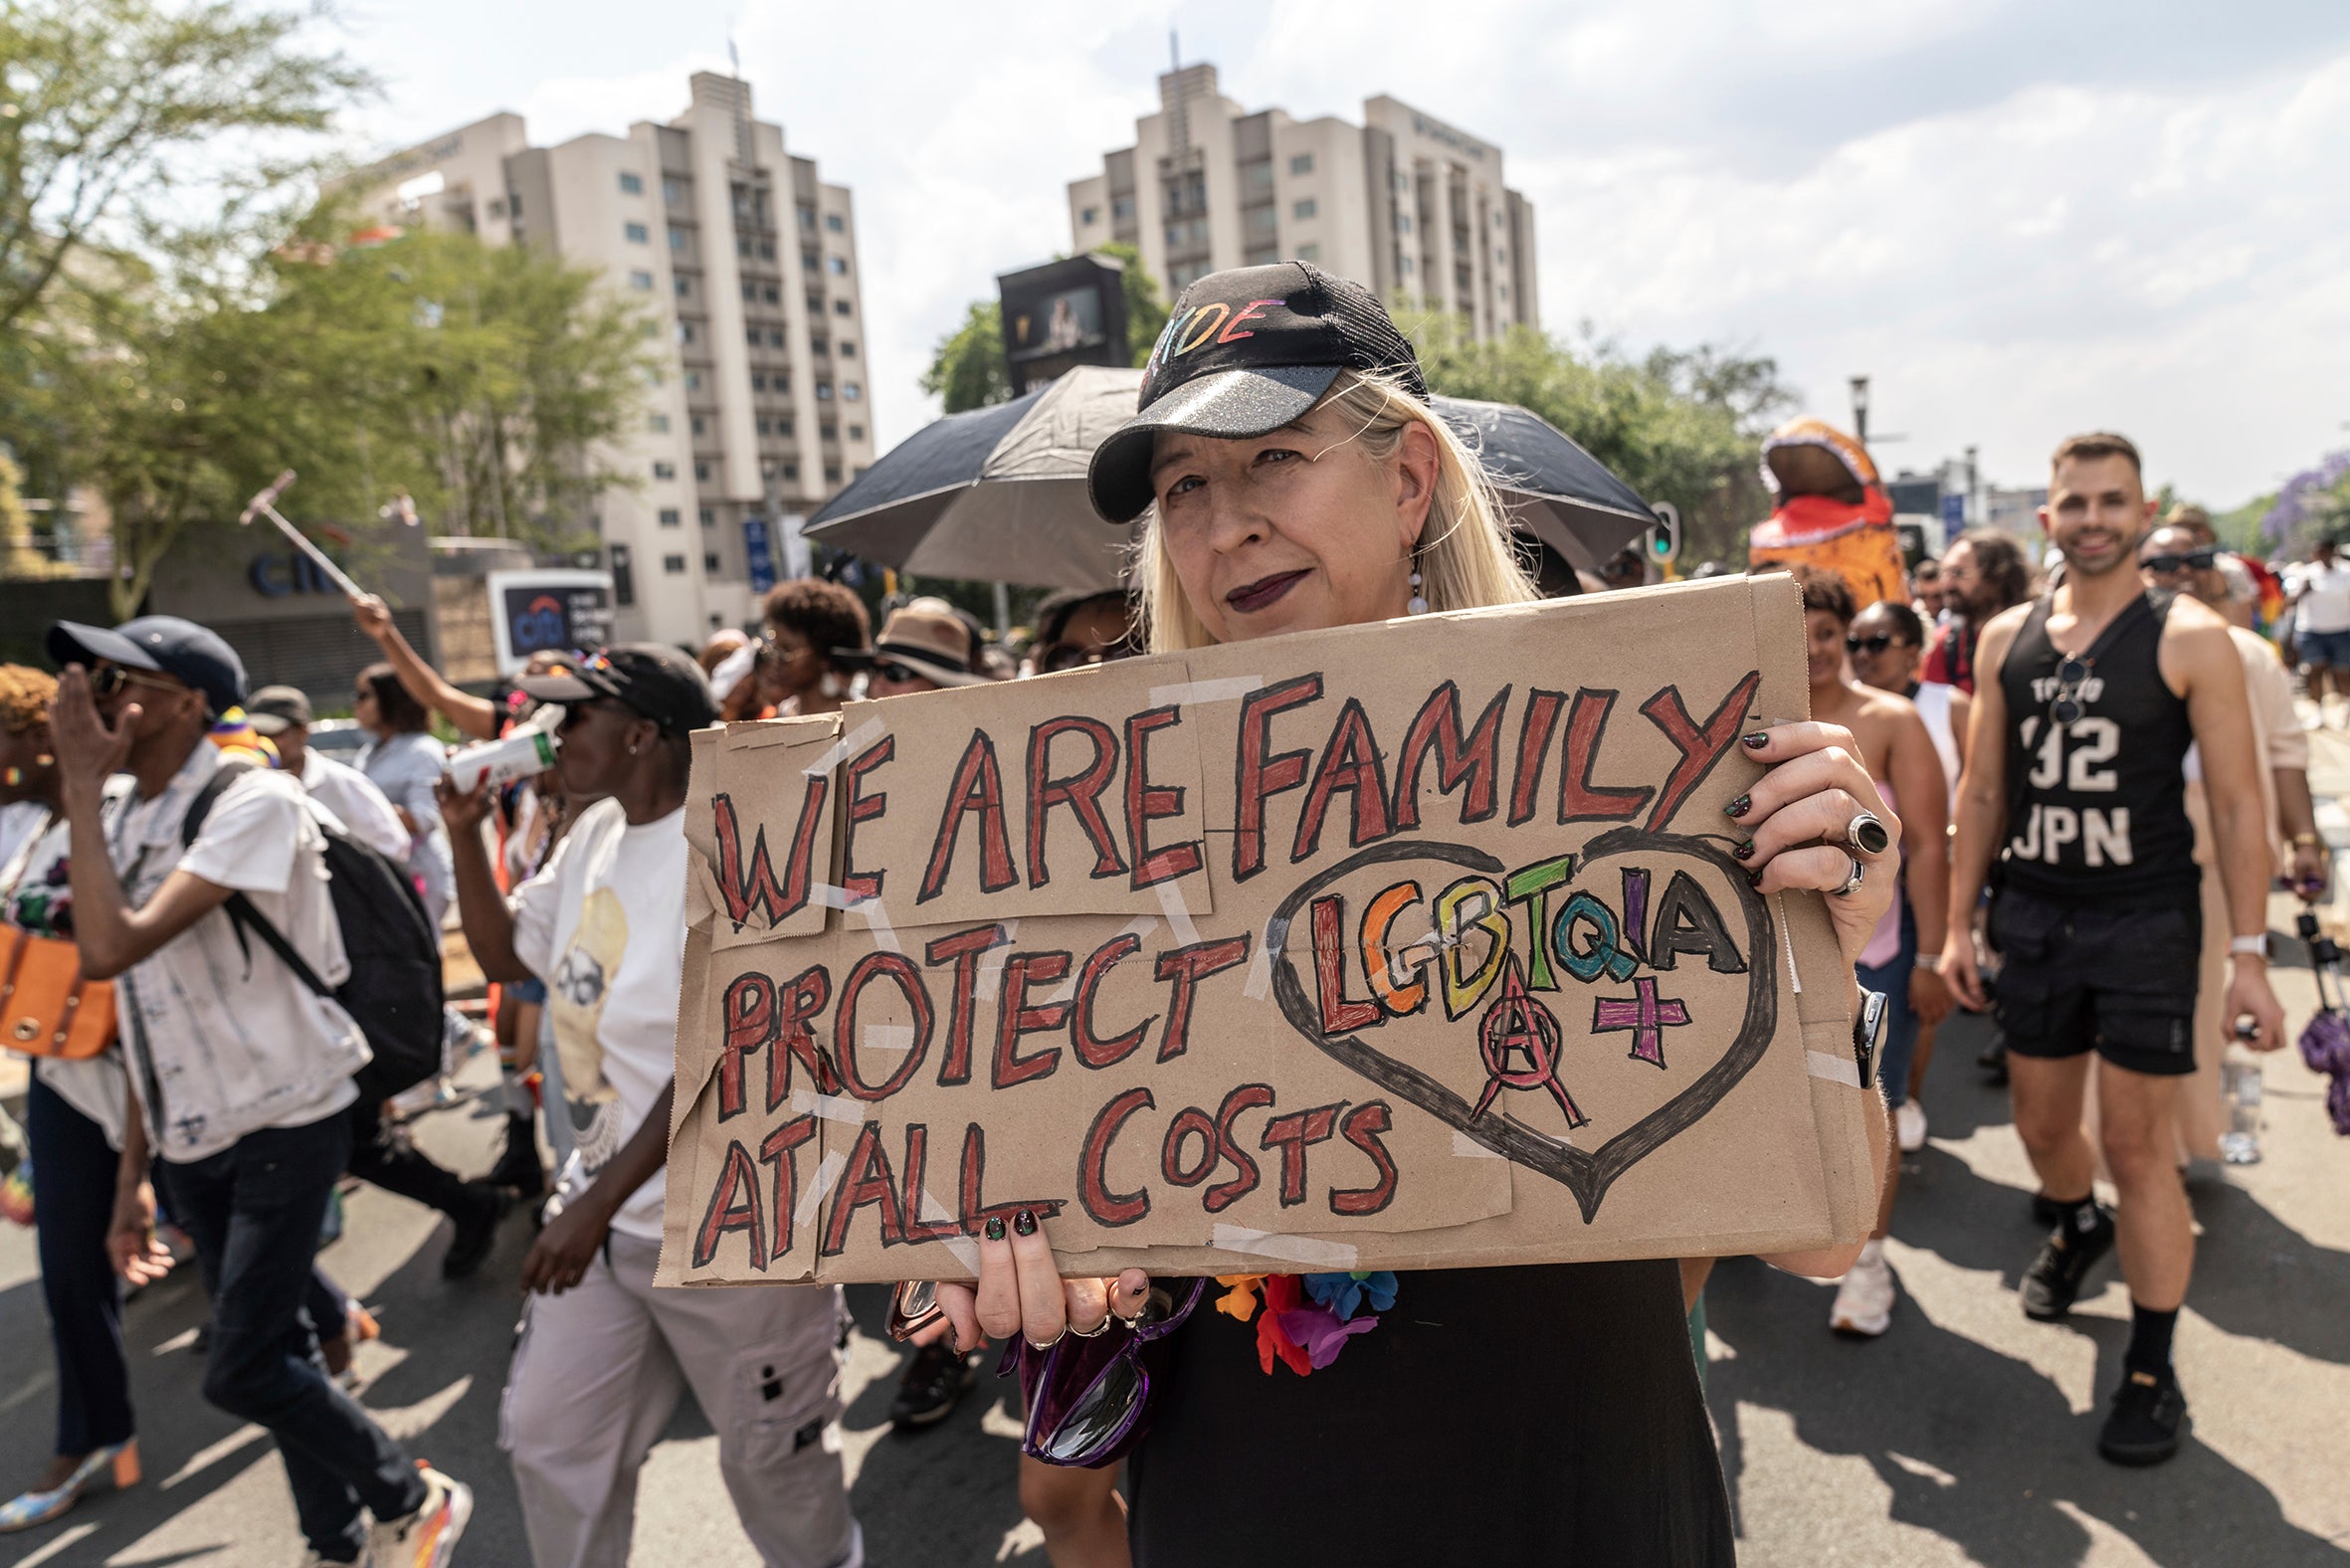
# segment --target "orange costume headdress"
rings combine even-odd
[[[1750,531],[1749,560],[1752,567],[1802,562],[1842,573],[1861,608],[1884,599],[1906,599],[1906,578],[1898,538],[1892,527],[1892,503],[1867,453],[1857,440],[1816,418],[1803,416],[1780,427],[1763,444],[1762,478],[1779,500],[1771,516]],[[1836,460],[1833,467],[1819,460],[1822,453]]]

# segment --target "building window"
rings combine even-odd
[[[650,430],[654,433],[668,433],[671,428],[669,415],[657,413],[649,416],[648,424]]]
[[[1295,260],[1311,264],[1318,264],[1320,257],[1318,244],[1309,243],[1297,246]]]
[[[696,333],[692,323],[681,321],[678,325],[677,330],[678,341],[682,344],[689,344],[695,341]]]
[[[1508,297],[1508,290],[1506,285],[1497,286],[1496,294],[1500,300],[1506,301]]]
[[[1413,221],[1410,215],[1398,212],[1396,219],[1397,232],[1408,234],[1413,231]]]
[[[699,372],[689,370],[685,373],[685,387],[687,392],[696,392],[700,390],[702,385],[701,377]]]
[[[1507,253],[1505,247],[1495,247],[1493,257],[1495,264],[1504,264],[1507,259]]]
[[[837,213],[827,213],[824,219],[825,228],[828,232],[837,234],[846,233],[846,225],[844,217]]]
[[[768,332],[768,342],[770,347],[780,349],[786,346],[784,332],[778,328],[771,328]]]
[[[780,295],[779,289],[774,285],[770,284],[762,287],[761,295],[763,302],[772,305],[777,305],[780,301]]]
[[[717,552],[705,552],[703,556],[703,567],[706,574],[715,575],[720,571],[720,560]]]
[[[811,349],[813,353],[820,355],[829,354],[829,343],[827,339],[819,335],[811,335]]]
[[[1242,166],[1243,203],[1272,199],[1274,191],[1274,177],[1270,159],[1253,160]]]
[[[853,306],[851,300],[845,298],[836,298],[833,302],[833,309],[835,314],[846,317],[853,313]]]
[[[756,286],[748,281],[742,281],[739,286],[741,299],[747,303],[756,302]]]
[[[826,485],[836,486],[842,483],[843,475],[842,469],[836,465],[827,465],[824,470]]]
[[[688,199],[685,182],[677,178],[665,177],[662,182],[663,199],[667,205],[682,205]]]
[[[518,225],[523,213],[523,207],[522,198],[517,194],[511,194],[508,198],[508,213],[512,220]]]
[[[849,270],[846,259],[838,256],[827,258],[827,271],[836,276],[845,276]]]
[[[693,467],[695,480],[699,483],[706,484],[710,481],[711,473],[708,463],[701,461],[696,461]]]
[[[837,425],[829,423],[820,424],[819,434],[822,441],[829,443],[834,443],[838,441],[838,429]]]
[[[618,174],[619,189],[625,195],[643,195],[644,187],[640,174],[623,171]]]
[[[795,424],[793,418],[785,417],[777,420],[777,434],[784,438],[792,438],[795,434]]]
[[[1292,218],[1299,220],[1308,220],[1316,217],[1317,207],[1316,201],[1310,198],[1296,200],[1292,205]]]
[[[765,392],[767,383],[764,373],[754,373],[751,377],[752,391],[757,392]]]
[[[1314,168],[1314,156],[1310,152],[1292,155],[1288,161],[1288,171],[1293,176],[1300,176],[1312,173]]]
[[[1120,195],[1112,199],[1112,216],[1115,221],[1130,221],[1134,215],[1134,198],[1130,195]]]
[[[755,429],[758,436],[765,437],[772,434],[772,420],[767,417],[758,417],[755,422]]]
[[[760,328],[754,326],[746,329],[746,341],[748,346],[754,348],[760,346],[762,339],[762,332]]]
[[[686,569],[686,557],[684,553],[666,554],[663,558],[663,565],[665,573],[673,575],[683,575]]]
[[[818,401],[831,401],[833,397],[833,388],[830,382],[820,381],[815,385],[815,394]]]
[[[866,438],[866,430],[864,426],[853,424],[847,427],[849,440],[863,442]]]
[[[617,607],[630,607],[634,602],[633,568],[629,545],[615,543],[609,547],[608,558],[614,581],[614,602]]]
[[[703,416],[694,415],[690,416],[689,427],[691,435],[698,438],[706,434],[706,422]]]
[[[787,463],[782,466],[782,477],[785,481],[797,483],[799,479],[799,469],[797,463]]]
[[[639,223],[626,223],[624,227],[624,237],[628,243],[639,244],[649,244],[649,230],[646,225]]]
[[[735,247],[738,259],[747,260],[752,256],[752,246],[750,241],[746,238],[737,237]]]
[[[761,240],[758,244],[757,249],[759,257],[763,260],[771,262],[776,259],[776,248],[772,241]]]
[[[716,526],[716,515],[714,509],[710,507],[705,506],[698,508],[698,519],[701,526],[705,528]]]
[[[682,276],[674,277],[674,295],[681,300],[690,297],[690,280]]]
[[[666,507],[660,509],[658,516],[660,526],[667,528],[682,526],[682,512],[680,508]]]
[[[804,250],[802,254],[803,269],[811,273],[821,271],[822,265],[820,256],[817,252]]]
[[[800,232],[814,234],[817,230],[817,220],[815,208],[801,203],[797,208],[797,219]]]
[[[1492,214],[1493,220],[1493,226],[1497,229],[1501,228],[1505,226],[1505,222],[1503,214],[1497,211]]]
[[[689,242],[687,233],[684,228],[672,227],[668,229],[668,246],[673,254],[682,255],[687,251]]]
[[[1414,272],[1415,266],[1413,258],[1404,255],[1400,260],[1400,273],[1407,276]]]
[[[843,339],[838,343],[838,354],[843,357],[857,357],[857,346],[854,340]]]
[[[788,374],[778,374],[772,377],[771,384],[772,390],[778,395],[788,395],[791,390],[791,383]],[[784,433],[789,434],[789,427],[787,422]]]
[[[649,292],[654,289],[655,281],[652,272],[639,270],[630,272],[630,285],[632,289],[641,292]]]
[[[1080,226],[1091,227],[1097,224],[1099,220],[1099,207],[1088,206],[1081,209],[1080,214]]]
[[[851,402],[861,401],[862,395],[862,388],[861,383],[852,381],[844,383],[842,390],[842,394],[845,400]]]
[[[666,461],[657,461],[652,464],[653,479],[661,482],[674,481],[676,477],[676,469],[674,464]]]

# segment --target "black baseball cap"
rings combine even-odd
[[[74,662],[90,667],[101,660],[123,667],[165,674],[205,694],[209,716],[217,719],[244,700],[247,675],[238,653],[212,630],[176,616],[154,615],[133,619],[110,629],[64,621],[53,623],[46,636],[46,651],[60,666]]]
[[[257,733],[267,736],[276,736],[293,727],[308,727],[313,721],[313,710],[306,693],[291,686],[275,685],[256,689],[245,703],[247,719]]]
[[[1212,273],[1193,282],[1180,295],[1146,365],[1138,398],[1138,415],[1107,437],[1091,459],[1088,481],[1091,503],[1104,518],[1121,524],[1140,514],[1153,501],[1150,468],[1156,433],[1172,430],[1230,440],[1268,435],[1306,414],[1346,370],[1394,374],[1422,401],[1429,392],[1412,346],[1371,292],[1300,261]]]
[[[601,695],[617,699],[672,733],[684,733],[715,722],[719,711],[706,677],[697,664],[682,651],[662,644],[614,645],[574,662],[567,671],[517,678],[515,687],[540,702],[575,703]]]

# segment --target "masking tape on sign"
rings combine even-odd
[[[1810,1076],[1831,1079],[1856,1088],[1861,1087],[1858,1065],[1847,1058],[1816,1050],[1806,1050],[1806,1069]]]
[[[1199,942],[1199,934],[1191,916],[1179,885],[1172,882],[1157,883],[1156,891],[1170,929],[1179,945],[1190,946]]]
[[[828,774],[850,757],[860,752],[886,731],[887,724],[877,716],[869,720],[852,733],[835,742],[802,770],[804,775],[813,777]]]
[[[1323,1272],[1353,1271],[1358,1254],[1354,1246],[1298,1236],[1270,1233],[1221,1223],[1214,1227],[1212,1244],[1217,1250],[1266,1257],[1308,1266]]]
[[[965,1235],[956,1234],[937,1239],[969,1273],[975,1275],[979,1273],[979,1254],[977,1242]],[[945,1207],[925,1186],[920,1192],[919,1218],[923,1223],[933,1225],[955,1222],[958,1218],[955,1212]]]
[[[1461,1131],[1456,1130],[1453,1135],[1452,1149],[1456,1157],[1472,1158],[1501,1159],[1507,1158]],[[1562,1137],[1560,1141],[1567,1141]]]
[[[843,1121],[855,1125],[862,1125],[865,1115],[862,1103],[848,1096],[827,1094],[799,1088],[792,1093],[792,1104],[795,1112]],[[872,1044],[870,1034],[875,1029],[890,1026],[868,1026],[869,1048]]]
[[[836,1184],[847,1162],[846,1156],[842,1151],[834,1150],[825,1155],[794,1211],[795,1224],[804,1225],[813,1221],[822,1202]]]
[[[910,1050],[914,1042],[914,1030],[912,1026],[881,1023],[868,1023],[863,1030],[863,1047],[868,1051],[898,1052]]]
[[[1262,1000],[1270,994],[1272,983],[1272,955],[1264,932],[1260,930],[1244,988],[1244,996],[1251,1000]]]
[[[1149,695],[1150,706],[1191,705],[1239,699],[1261,688],[1264,685],[1263,676],[1245,676],[1151,687]]]

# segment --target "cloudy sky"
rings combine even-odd
[[[2085,427],[2121,428],[2146,448],[2151,478],[2232,506],[2350,439],[2350,8],[2329,0],[1594,0],[1590,3],[1210,0],[1204,4],[1039,1],[1009,8],[920,0],[821,9],[767,0],[359,0],[339,12],[345,46],[387,81],[358,129],[378,149],[401,145],[503,108],[523,113],[537,142],[679,113],[690,70],[724,68],[731,35],[761,117],[782,121],[789,147],[856,191],[879,436],[893,443],[935,413],[913,384],[935,341],[999,273],[1069,246],[1065,191],[1153,108],[1174,26],[1186,63],[1211,60],[1243,105],[1359,118],[1362,98],[1386,92],[1501,145],[1508,179],[1537,205],[1543,318],[1556,331],[1587,321],[1634,347],[1713,341],[1775,356],[1812,411],[1845,419],[1849,375],[1870,374],[1884,467],[1925,467],[1976,443],[1992,483],[2037,483],[2056,438]]]

